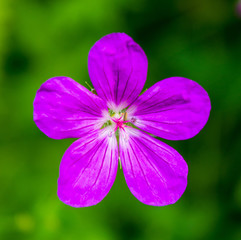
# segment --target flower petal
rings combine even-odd
[[[133,41],[133,39],[124,33],[112,33],[102,38],[96,42],[89,52],[88,63],[89,74],[94,87],[96,90],[98,95],[107,101],[109,107],[114,108],[121,105],[121,108],[125,108],[129,104],[140,94],[146,80],[148,62],[145,53],[138,44]]]
[[[181,196],[185,190],[187,183],[188,166],[180,154],[171,147],[141,131],[133,128],[126,128],[124,133],[123,129],[120,134],[120,154],[124,175],[128,186],[133,195],[140,201],[145,204],[157,206],[161,206],[175,203]]]
[[[104,120],[102,115],[103,111],[107,111],[107,107],[103,100],[72,79],[67,77],[56,77],[50,79],[41,85],[40,89],[37,92],[34,102],[34,120],[39,129],[48,136],[55,139],[72,138],[82,137],[80,136],[101,127]]]
[[[116,136],[106,128],[86,136],[74,142],[67,150],[62,159],[60,167],[60,173],[58,181],[58,195],[60,200],[64,202],[64,203],[73,207],[85,207],[94,205],[100,202],[108,193],[114,182],[117,171],[118,163],[118,150]]]
[[[182,77],[172,77],[158,82],[140,96],[128,110],[128,118],[138,127],[143,130],[153,134],[159,137],[171,140],[182,140],[190,138],[196,135],[204,126],[208,120],[211,108],[211,105],[209,97],[207,93],[200,85],[193,81]]]

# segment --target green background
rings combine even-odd
[[[131,1],[97,0],[88,1],[74,0],[23,0],[19,1],[9,0],[0,0],[0,239],[48,240],[77,239],[118,239],[144,239],[179,240],[218,239],[237,240],[241,239],[241,139],[240,135],[241,113],[241,20],[235,12],[235,0],[175,0],[170,1],[140,0]],[[174,205],[163,207],[153,207],[144,205],[132,196],[125,182],[122,171],[118,170],[117,178],[110,192],[102,202],[93,207],[76,209],[68,206],[59,201],[56,194],[59,163],[63,154],[74,139],[54,140],[47,137],[37,128],[33,121],[33,100],[37,90],[43,82],[54,76],[69,76],[85,86],[85,81],[90,82],[87,69],[87,58],[90,47],[103,36],[113,32],[125,32],[141,45],[149,59],[149,67],[146,87],[151,87],[156,81],[173,76],[183,76],[194,80],[203,86],[209,94],[212,104],[212,109],[209,121],[203,130],[194,138],[184,141],[165,141],[180,152],[189,165],[188,186],[181,199]]]

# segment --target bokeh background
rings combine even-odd
[[[102,240],[142,239],[181,240],[217,239],[241,240],[241,138],[240,134],[241,114],[241,19],[236,10],[237,1],[227,0],[168,0],[94,0],[90,1],[74,0],[0,0],[0,239],[33,240],[91,239]],[[163,207],[153,207],[144,205],[134,198],[127,187],[123,175],[122,170],[118,170],[117,179],[107,197],[99,204],[93,207],[76,209],[68,206],[59,201],[56,194],[59,163],[63,154],[74,139],[58,140],[49,139],[37,128],[32,119],[33,101],[37,90],[43,82],[54,76],[69,76],[85,86],[85,81],[90,82],[87,69],[87,58],[90,47],[103,36],[112,32],[125,32],[141,45],[149,59],[149,69],[146,87],[162,79],[173,76],[183,76],[194,80],[203,86],[209,94],[212,102],[212,109],[209,121],[203,130],[194,138],[184,141],[166,141],[183,155],[189,166],[188,186],[182,198],[174,205]]]

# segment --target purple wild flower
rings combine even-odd
[[[37,92],[34,102],[34,120],[39,129],[49,137],[54,139],[79,138],[68,148],[63,157],[60,166],[60,172],[58,182],[58,198],[65,203],[74,207],[85,207],[97,204],[107,195],[114,182],[120,160],[128,187],[134,196],[143,203],[148,205],[161,206],[175,203],[181,196],[185,190],[187,182],[188,167],[181,155],[171,147],[150,135],[170,140],[181,140],[188,139],[196,135],[204,126],[208,119],[211,107],[208,94],[200,85],[193,81],[182,77],[173,77],[158,82],[139,96],[143,88],[147,75],[148,62],[145,53],[138,44],[133,41],[131,37],[123,33],[114,33],[103,37],[90,49],[88,60],[88,67],[90,78],[97,93],[96,95],[70,78],[66,77],[55,77],[45,81]]]

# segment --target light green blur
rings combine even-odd
[[[74,240],[78,239],[91,240],[235,240],[241,239],[241,139],[240,135],[241,113],[241,19],[236,16],[235,1],[217,0],[118,0],[94,0],[90,1],[74,0],[0,0],[0,240]],[[125,32],[141,45],[147,55],[149,63],[148,77],[144,90],[160,80],[173,76],[181,76],[192,79],[202,85],[210,95],[212,106],[209,122],[199,135],[189,140],[176,142],[165,141],[181,153],[189,165],[188,187],[182,198],[174,205],[163,207],[153,207],[144,205],[134,198],[127,187],[121,169],[118,169],[117,179],[107,197],[99,204],[93,207],[78,209],[72,208],[59,201],[56,194],[59,163],[65,151],[75,139],[54,140],[47,137],[37,128],[33,121],[33,101],[37,90],[44,81],[55,76],[68,76],[87,87],[86,81],[90,84],[87,68],[87,58],[89,50],[94,43],[103,36],[113,32]]]

